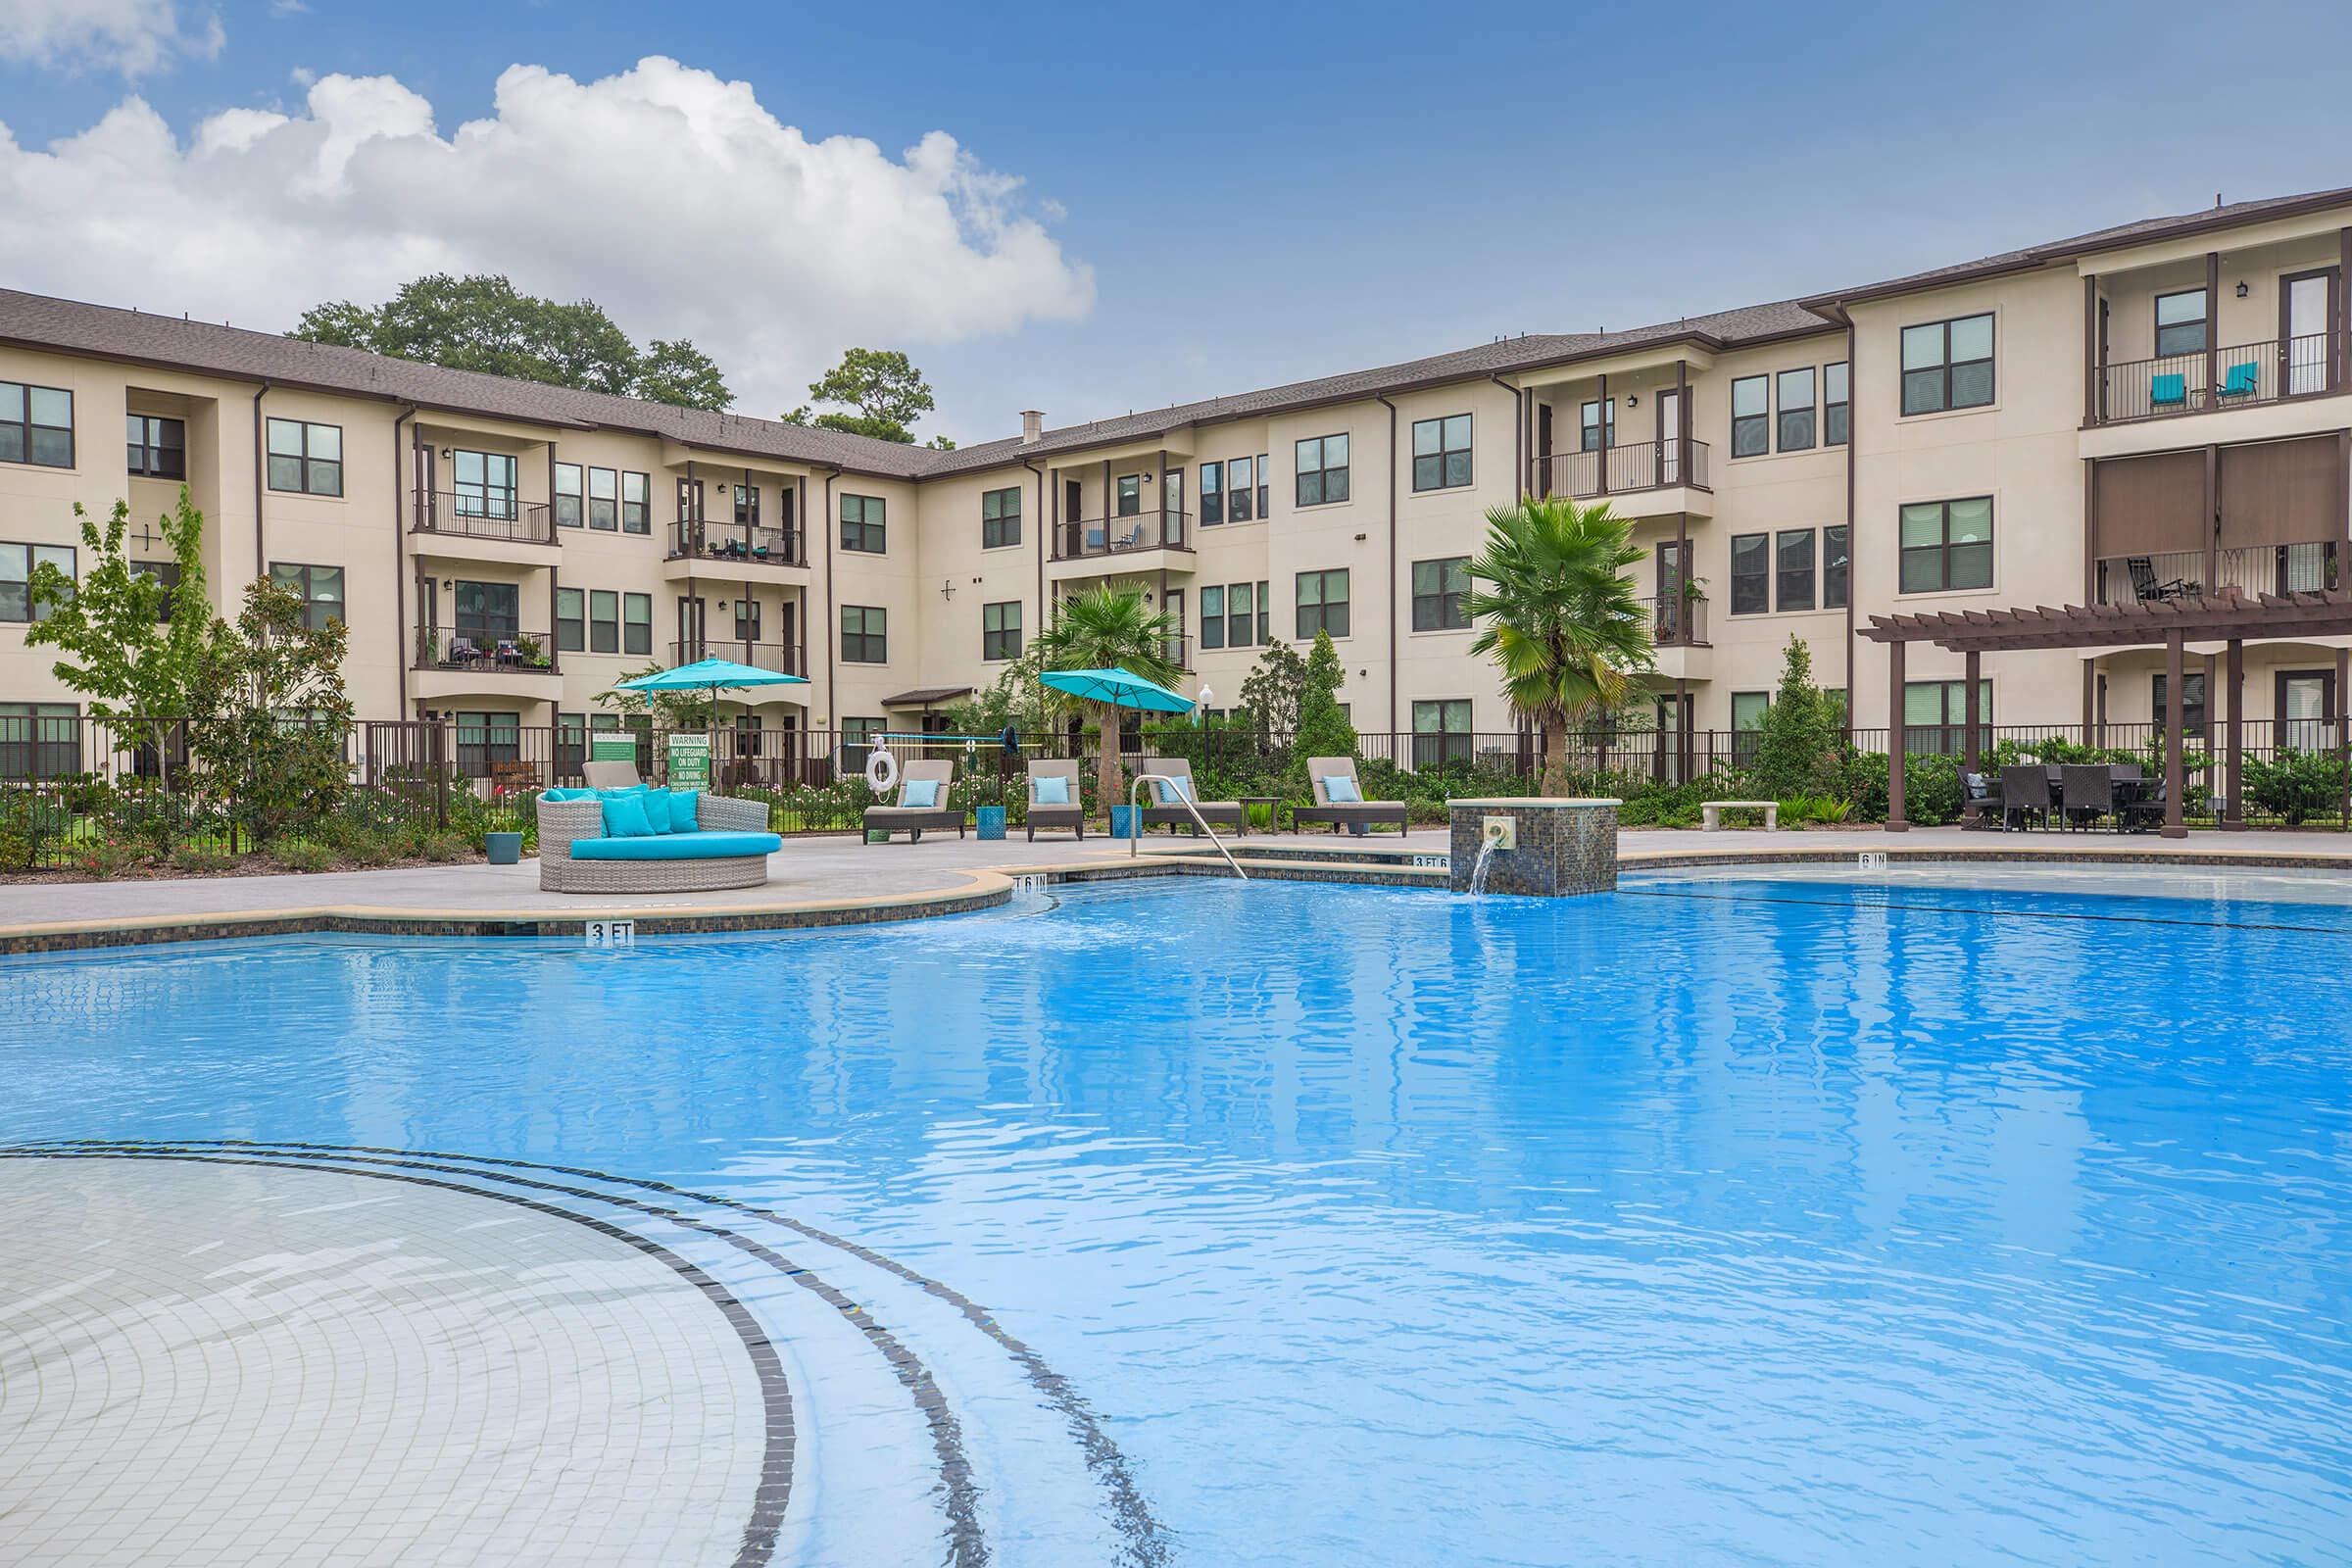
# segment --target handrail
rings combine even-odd
[[[1240,879],[1248,881],[1247,875],[1200,813],[1187,791],[1177,787],[1181,781],[1173,776],[1139,771],[1131,788],[1131,810],[1134,814],[1131,824],[1130,853],[1132,860],[1139,858],[1142,833],[1141,808],[1141,790],[1146,782],[1167,782],[1176,798],[1185,808]]]

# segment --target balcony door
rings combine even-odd
[[[682,596],[677,600],[679,648],[677,663],[695,662],[711,655],[706,645],[707,615],[707,601],[699,596]]]
[[[517,585],[510,583],[460,581],[454,585],[455,630],[460,637],[470,640],[477,649],[493,649],[501,642],[513,640],[519,632]]]
[[[2288,396],[2328,390],[2333,357],[2330,351],[2331,329],[2337,274],[2333,268],[2286,276],[2281,279],[2281,319],[2279,352],[2282,358],[2281,382]]]
[[[1678,541],[1668,540],[1660,543],[1653,552],[1655,566],[1655,593],[1653,618],[1653,637],[1659,644],[1670,644],[1679,638],[1683,620],[1685,572],[1682,567]]]
[[[1681,453],[1680,448],[1682,394],[1679,390],[1666,390],[1657,394],[1654,400],[1659,459],[1658,482],[1663,486],[1681,483]]]

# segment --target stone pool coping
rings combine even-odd
[[[1029,878],[1041,886],[1178,876],[1229,877],[1224,861],[1206,843],[1171,838],[1132,858],[1123,850],[998,866],[938,866],[943,885],[859,896],[731,897],[724,901],[600,898],[558,906],[536,904],[460,906],[356,899],[299,902],[299,877],[278,878],[295,897],[282,905],[0,922],[0,956],[88,951],[129,946],[323,933],[487,937],[582,936],[589,921],[631,920],[642,935],[810,929],[936,917],[1004,907]],[[1656,843],[1698,836],[1643,832],[1620,838],[1620,868],[1627,871],[1702,869],[1774,864],[1853,864],[1860,850],[1884,854],[1889,863],[1982,863],[2329,870],[2352,876],[2352,841],[2313,833],[2271,847],[2237,841],[2204,846],[2195,841],[2105,840],[2066,835],[2003,842],[1953,830],[1941,841],[1856,829],[1817,834],[1711,835],[1704,842]],[[1433,835],[1428,841],[1305,837],[1227,841],[1251,880],[1446,889],[1446,847]]]

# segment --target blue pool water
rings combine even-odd
[[[1082,890],[1044,909],[797,936],[662,940],[614,954],[555,942],[315,939],[0,964],[0,1140],[248,1138],[437,1150],[574,1164],[749,1199],[830,1229],[968,1294],[1068,1379],[1119,1446],[1178,1563],[2344,1562],[2352,1544],[2352,912],[2325,902],[2039,894],[1895,878],[1862,887],[1818,879],[1650,879],[1609,897],[1558,903],[1205,881]]]

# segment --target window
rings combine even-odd
[[[844,662],[877,663],[887,662],[887,611],[878,607],[844,606],[841,611],[842,656]]]
[[[618,475],[614,469],[591,466],[588,470],[588,524],[593,530],[615,531],[617,524],[617,493]]]
[[[515,584],[460,580],[454,584],[454,603],[457,633],[481,649],[514,639],[518,633],[518,591]]]
[[[858,748],[856,752],[844,756],[844,766],[853,770],[863,768],[866,750],[871,748],[885,729],[885,719],[878,717],[846,717],[841,720],[841,742],[846,754],[850,748]]]
[[[1911,593],[1989,588],[1992,582],[1992,502],[1988,496],[1963,500],[1906,505],[1900,511],[1899,592]]]
[[[158,611],[157,618],[159,622],[170,622],[172,614],[172,594],[179,587],[180,567],[176,561],[160,562],[133,562],[132,573],[152,578],[165,589],[165,598]]]
[[[1580,407],[1580,450],[1590,452],[1615,446],[1614,425],[1615,398],[1604,401],[1588,399]]]
[[[267,419],[268,484],[270,490],[338,497],[343,494],[340,426],[272,417]]]
[[[0,703],[0,777],[15,779],[55,778],[81,771],[77,708],[71,703]]]
[[[1270,465],[1267,455],[1259,454],[1256,459],[1257,483],[1256,488],[1256,514],[1261,519],[1270,517]]]
[[[762,619],[761,606],[758,600],[747,596],[734,601],[735,636],[738,641],[758,642],[760,638]]]
[[[1963,752],[1967,724],[1965,680],[1907,681],[1904,688],[1905,749],[1913,754],[1958,755]],[[1980,680],[1979,748],[1991,748],[1992,700],[1990,679]]]
[[[1901,335],[1902,383],[1901,413],[1906,416],[1989,405],[1993,399],[1993,317],[1987,314],[1905,327]]]
[[[2184,673],[2182,687],[2182,726],[2184,735],[2193,738],[2203,736],[2207,731],[2208,720],[2206,680],[2202,671]],[[2168,720],[2168,691],[2166,674],[2157,671],[2152,677],[2152,715],[2155,734],[2165,734]]]
[[[1828,446],[1845,445],[1849,440],[1850,415],[1849,366],[1846,362],[1838,362],[1824,368],[1824,444]]]
[[[1761,738],[1761,728],[1770,705],[1770,692],[1734,692],[1731,698],[1732,750],[1734,766],[1745,767],[1753,763]]]
[[[642,472],[622,472],[621,531],[642,535],[650,533],[650,475]]]
[[[512,712],[460,711],[454,714],[460,772],[469,777],[486,778],[492,776],[496,764],[519,761],[519,714]]]
[[[1120,476],[1116,480],[1116,492],[1115,514],[1122,517],[1134,516],[1140,514],[1141,488],[1142,476],[1133,474]]]
[[[559,463],[554,466],[553,489],[553,514],[557,527],[582,527],[584,515],[583,468],[579,465]]]
[[[1226,465],[1228,487],[1228,520],[1239,523],[1253,520],[1256,514],[1254,504],[1255,494],[1252,460],[1246,457],[1229,460]]]
[[[0,381],[0,461],[71,468],[74,465],[73,395],[69,390]]]
[[[585,593],[583,589],[558,587],[555,597],[555,642],[558,653],[585,651]]]
[[[48,618],[48,606],[37,616],[33,612],[30,596],[30,580],[33,567],[44,563],[54,565],[71,580],[76,576],[76,553],[74,547],[0,543],[0,621],[25,622]]]
[[[1465,486],[1472,482],[1471,441],[1473,416],[1467,414],[1414,422],[1410,433],[1413,461],[1413,488],[1416,492]]]
[[[1469,557],[1458,557],[1415,562],[1412,566],[1412,629],[1418,631],[1467,629],[1471,623],[1465,601],[1470,588]]]
[[[853,552],[886,554],[886,518],[884,498],[846,494],[842,498],[840,544],[843,550]]]
[[[132,414],[126,416],[126,470],[129,475],[182,480],[185,476],[185,426],[181,419]]]
[[[455,510],[458,515],[512,521],[516,515],[518,461],[511,455],[459,450],[452,456]]]
[[[273,581],[293,589],[305,603],[305,623],[312,630],[323,629],[329,621],[345,618],[344,569],[333,566],[272,563],[270,570]]]
[[[589,595],[590,615],[589,632],[589,652],[602,654],[619,653],[619,594],[615,591],[592,590]]]
[[[1200,521],[1204,526],[1223,523],[1222,464],[1213,462],[1201,464],[1200,486]]]
[[[1350,620],[1348,569],[1340,568],[1298,573],[1296,578],[1296,637],[1301,641],[1311,640],[1320,632],[1326,632],[1335,639],[1348,637]]]
[[[734,520],[739,527],[757,527],[760,522],[760,487],[755,484],[739,484],[733,486]]]
[[[1205,650],[1250,647],[1270,642],[1270,599],[1265,582],[1244,583],[1205,587],[1200,590],[1201,632],[1200,645]]]
[[[1783,612],[1814,609],[1816,579],[1816,535],[1812,529],[1782,530],[1777,536],[1775,564],[1777,608]]]
[[[622,651],[629,655],[650,656],[652,652],[652,595],[645,593],[627,593],[622,596]]]
[[[982,537],[983,549],[1016,546],[1021,543],[1021,492],[1016,486],[985,492],[981,498]]]
[[[1849,529],[1842,524],[1823,529],[1822,606],[1825,610],[1845,608],[1848,602],[1849,586]]]
[[[2206,290],[2200,288],[2159,295],[2154,300],[2155,353],[2158,358],[2204,353],[2207,344],[2208,315]]]
[[[1296,442],[1295,506],[1303,507],[1346,502],[1349,499],[1348,436],[1344,433]]]
[[[1018,658],[1022,650],[1022,603],[1017,601],[983,604],[983,661],[1004,661]]]
[[[1411,706],[1412,743],[1412,764],[1417,769],[1439,767],[1450,763],[1467,763],[1472,760],[1471,704],[1469,700],[1415,701]]]
[[[1200,644],[1203,650],[1217,650],[1225,647],[1225,620],[1224,590],[1220,585],[1200,589],[1201,627]]]
[[[1814,369],[1810,367],[1779,372],[1776,393],[1778,408],[1778,449],[1785,452],[1810,449],[1815,445],[1816,421]]]
[[[1762,374],[1734,379],[1731,390],[1732,420],[1731,433],[1731,456],[1735,458],[1761,455],[1769,450],[1770,428],[1768,378]]]
[[[1730,542],[1731,562],[1731,590],[1730,612],[1734,614],[1763,613],[1769,611],[1770,572],[1769,536],[1761,532],[1733,536]]]
[[[2334,722],[2336,704],[2333,671],[2280,670],[2276,677],[2276,738],[2278,746],[2300,751],[2328,750],[2335,746]]]
[[[1226,595],[1227,618],[1226,643],[1228,647],[1247,647],[1255,645],[1255,618],[1252,613],[1254,585],[1248,583],[1229,584]]]

